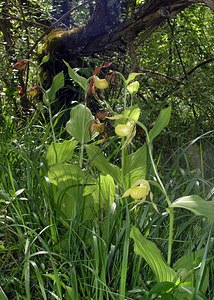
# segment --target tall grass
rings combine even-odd
[[[156,243],[166,260],[167,258],[169,231],[169,224],[164,197],[159,188],[154,186],[152,190],[154,203],[147,202],[133,209],[130,201],[121,202],[119,198],[115,200],[116,206],[98,214],[91,220],[83,221],[80,215],[70,221],[61,215],[53,204],[54,191],[47,179],[47,168],[45,158],[48,146],[52,143],[51,129],[48,123],[44,124],[40,122],[36,115],[24,124],[19,120],[13,120],[0,129],[0,153],[1,157],[0,168],[0,206],[1,210],[0,223],[0,234],[1,238],[0,251],[0,300],[27,299],[75,299],[92,299],[96,300],[109,299],[156,299],[148,294],[155,283],[154,274],[144,259],[135,253],[133,240],[129,238],[131,225],[137,226],[145,236]],[[206,274],[205,266],[208,262],[210,266],[210,272],[208,288],[204,292],[208,300],[213,298],[213,272],[212,227],[205,219],[194,215],[188,211],[181,209],[176,211],[174,225],[174,241],[172,251],[172,264],[189,252],[202,249],[203,260],[201,265],[195,264],[195,270],[200,270],[195,293],[195,299],[199,299],[198,292],[202,290],[203,278]],[[207,164],[203,157],[204,137],[199,148],[199,168],[194,168],[187,153],[188,147],[178,149],[165,165],[161,162],[154,162],[167,191],[173,201],[180,195],[199,194],[206,198],[210,198],[213,193],[213,166],[209,165],[209,172],[206,174]],[[96,178],[97,172],[92,166],[90,170]],[[153,179],[155,175],[151,168],[149,179]],[[210,134],[207,138],[205,143],[211,143]],[[56,135],[55,139],[60,140],[60,135]],[[193,270],[191,277],[196,276]],[[120,147],[114,142],[114,147]],[[167,299],[163,297],[157,296],[162,299]]]

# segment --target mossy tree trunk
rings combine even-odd
[[[180,12],[193,4],[204,5],[209,6],[212,10],[214,6],[214,0],[206,0],[202,1],[196,0],[170,0],[149,0],[141,1],[142,5],[136,5],[136,1],[132,0],[96,0],[92,15],[89,18],[84,25],[77,28],[73,28],[65,30],[59,28],[49,34],[47,37],[45,45],[45,53],[51,53],[51,60],[44,67],[48,70],[50,75],[59,72],[63,69],[66,70],[63,60],[68,61],[72,67],[80,67],[84,65],[83,61],[85,57],[92,57],[98,54],[101,56],[106,51],[110,53],[123,51],[123,54],[128,48],[133,62],[132,70],[134,71],[137,67],[137,61],[135,55],[135,51],[134,42],[136,37],[139,37],[141,44],[160,26],[175,16]],[[59,101],[62,105],[67,102],[65,92]],[[67,11],[64,16],[62,14],[59,21],[63,23],[64,17],[67,18]],[[64,5],[60,11],[64,11]],[[111,60],[111,53],[108,58]],[[52,77],[48,76],[50,80],[49,85]],[[95,110],[98,108],[95,103]],[[61,1],[63,6],[65,1]],[[69,93],[69,98],[72,96]],[[55,3],[58,1],[52,1]]]
[[[133,1],[127,0],[97,0],[92,17],[87,21],[85,25],[80,28],[76,31],[67,31],[56,39],[50,41],[47,50],[68,51],[73,54],[89,55],[123,44],[128,44],[130,40],[133,41],[137,35],[141,34],[141,41],[143,42],[147,38],[161,25],[168,19],[170,19],[186,8],[193,4],[206,5],[213,9],[214,9],[214,0],[190,0],[170,0],[152,0],[142,1],[143,5],[139,5],[134,8]]]

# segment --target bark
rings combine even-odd
[[[14,54],[13,51],[13,44],[11,30],[12,30],[12,26],[10,21],[9,18],[5,17],[0,17],[0,32],[2,32],[4,41],[5,43],[5,47],[6,53],[10,60],[11,60],[12,55]],[[5,14],[3,13],[7,14],[9,9],[9,4],[6,0],[5,2],[2,6],[2,13]]]
[[[79,54],[87,56],[109,48],[114,46],[116,47],[122,43],[128,44],[130,40],[133,40],[139,33],[143,32],[142,39],[146,39],[155,29],[166,21],[191,5],[196,3],[206,5],[213,9],[214,4],[214,0],[206,0],[202,1],[198,0],[154,0],[146,1],[134,11],[130,17],[124,20],[122,17],[122,8],[129,2],[122,0],[97,0],[95,9],[92,17],[85,26],[75,31],[69,30],[65,32],[60,36],[51,40],[47,46],[47,50],[69,51],[69,53],[74,55]],[[126,8],[128,9],[128,4]]]

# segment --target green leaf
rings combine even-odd
[[[134,107],[130,107],[125,110],[124,111],[123,113],[124,117],[128,118],[128,121],[133,121],[137,122],[139,118],[141,110],[140,112],[140,108],[136,107],[132,106]],[[127,119],[124,121],[127,122]]]
[[[103,208],[107,208],[111,207],[114,201],[116,196],[115,185],[113,178],[109,175],[100,175],[99,179],[97,179],[96,186],[94,189],[92,195],[94,200],[94,204],[96,205],[98,209]]]
[[[142,168],[146,173],[147,165],[147,146],[145,143],[143,146],[139,148],[136,152],[133,153],[128,155],[126,158],[127,172],[131,172],[132,170]]]
[[[183,256],[178,260],[174,263],[173,267],[177,272],[178,273],[181,280],[186,281],[192,282],[192,285],[196,286],[199,278],[200,270],[199,266],[201,265],[205,249],[201,249],[199,250],[190,252]],[[207,263],[205,267],[205,269],[201,286],[201,292],[206,293],[209,283],[209,264]],[[194,280],[194,282],[191,281]]]
[[[8,300],[8,298],[5,294],[2,288],[1,287],[0,285],[0,299],[3,300]]]
[[[146,177],[148,165],[147,156],[147,145],[145,144],[141,147],[135,152],[131,154],[127,155],[125,162],[125,171],[126,175],[125,178],[126,188],[130,187],[134,182],[140,178],[143,179],[147,178]]]
[[[40,66],[45,63],[49,61],[50,57],[50,55],[48,54],[46,55],[42,58],[41,64],[40,62]]]
[[[144,258],[154,273],[156,277],[158,282],[162,282],[166,281],[171,282],[179,281],[178,275],[176,273],[165,261],[160,251],[154,242],[150,241],[143,236],[137,228],[133,226],[131,230],[130,236],[134,241],[134,252]]]
[[[108,162],[106,158],[101,151],[102,150],[98,147],[92,144],[90,145],[85,145],[85,148],[90,160],[91,160],[92,164],[96,166],[98,170],[102,172],[104,176],[105,175],[111,175],[117,183],[121,184],[121,173],[120,168]]]
[[[200,215],[206,217],[211,220],[214,221],[214,199],[211,201],[206,201],[199,196],[197,195],[189,195],[191,196],[186,196],[179,198],[172,203],[171,207],[176,208],[176,207],[183,208],[184,208],[191,211],[192,212],[197,215]]]
[[[126,172],[125,179],[125,184],[126,188],[128,188],[135,182],[140,178],[143,179],[145,179],[146,175],[146,169],[142,167],[143,168],[137,168],[129,172]]]
[[[81,169],[81,168],[75,165],[66,164],[65,162],[60,164],[56,164],[50,167],[48,174],[49,182],[53,184],[53,194],[54,200],[56,207],[58,213],[63,213],[65,217],[70,219],[74,219],[77,213],[78,202],[82,199],[83,191],[84,172]]]
[[[46,91],[47,96],[49,101],[52,102],[55,100],[57,91],[63,87],[64,85],[64,74],[62,70],[61,72],[54,76],[54,77],[52,81],[51,87]]]
[[[0,200],[3,202],[8,202],[9,203],[13,201],[13,199],[9,193],[8,193],[4,190],[0,190]]]
[[[167,126],[170,120],[171,114],[171,107],[169,107],[167,108],[162,110],[159,115],[155,123],[154,127],[150,130],[149,135],[149,137],[150,141],[151,141],[158,136],[163,129]]]
[[[128,85],[130,82],[136,78],[136,76],[143,74],[141,73],[130,73],[126,81],[126,85]]]
[[[205,295],[204,295],[200,292],[199,291],[196,297],[195,295],[195,291],[194,287],[186,285],[187,284],[182,284],[177,288],[176,288],[173,294],[173,299],[178,300],[194,300],[208,300]]]
[[[66,189],[69,185],[70,186],[68,181],[69,181],[72,179],[77,179],[79,180],[84,177],[84,173],[79,166],[69,164],[65,163],[58,163],[60,164],[56,164],[50,167],[48,173],[49,182],[57,186],[62,183]]]
[[[47,298],[45,290],[44,283],[40,268],[37,265],[34,261],[30,260],[30,264],[33,266],[37,279],[37,281],[39,285],[41,293],[43,300],[47,300]]]
[[[66,287],[64,287],[66,291],[66,299],[68,299],[75,300],[74,291],[74,289],[66,285],[64,286]]]
[[[49,148],[46,155],[46,159],[49,167],[57,163],[67,162],[72,158],[73,154],[73,152],[77,144],[77,141],[66,141],[66,140],[61,143],[52,143]]]
[[[69,64],[65,61],[64,62],[68,69],[68,71],[70,78],[71,78],[78,84],[79,84],[84,91],[85,92],[87,92],[88,88],[88,80],[84,77],[79,75],[75,70],[71,68]]]
[[[154,294],[158,294],[158,295],[170,293],[169,292],[175,287],[177,286],[172,282],[158,282],[160,283],[156,283],[151,289],[149,293],[150,297],[151,296]]]
[[[66,127],[67,132],[82,144],[85,143],[89,142],[91,140],[90,133],[89,129],[90,123],[93,119],[93,116],[91,112],[87,107],[82,104],[80,104],[71,109],[70,118],[71,119],[67,122]]]

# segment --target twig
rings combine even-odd
[[[146,69],[142,69],[138,68],[138,70],[142,73],[147,73],[163,77],[170,80],[174,81],[181,84],[183,83],[181,79],[172,77],[160,72]]]
[[[134,43],[132,39],[131,39],[129,40],[128,41],[128,45],[130,56],[132,63],[132,71],[135,71],[136,70],[138,66],[137,57],[136,51]]]
[[[167,20],[172,36],[172,37],[174,41],[174,43],[177,53],[179,59],[184,73],[186,76],[186,71],[182,58],[181,53],[179,49],[176,41],[174,37],[174,29],[170,21],[170,18],[167,18]]]
[[[7,17],[11,19],[16,20],[20,22],[23,22],[31,26],[33,26],[43,28],[49,28],[49,26],[43,24],[38,22],[25,20],[26,19],[22,19],[13,15],[7,13],[1,12],[1,13],[3,17]],[[0,20],[5,20],[5,18],[0,18]]]
[[[50,26],[46,29],[44,33],[38,38],[34,44],[30,49],[28,53],[28,55],[30,55],[36,47],[41,40],[50,32],[53,28],[65,18],[66,18],[67,15],[78,9],[86,4],[90,2],[89,0],[84,2],[83,3],[76,6],[77,7],[72,8],[69,10],[56,21]]]
[[[190,75],[199,68],[213,61],[214,61],[214,57],[212,57],[198,64],[187,72],[186,75],[181,78],[181,79],[185,79],[186,77]]]

